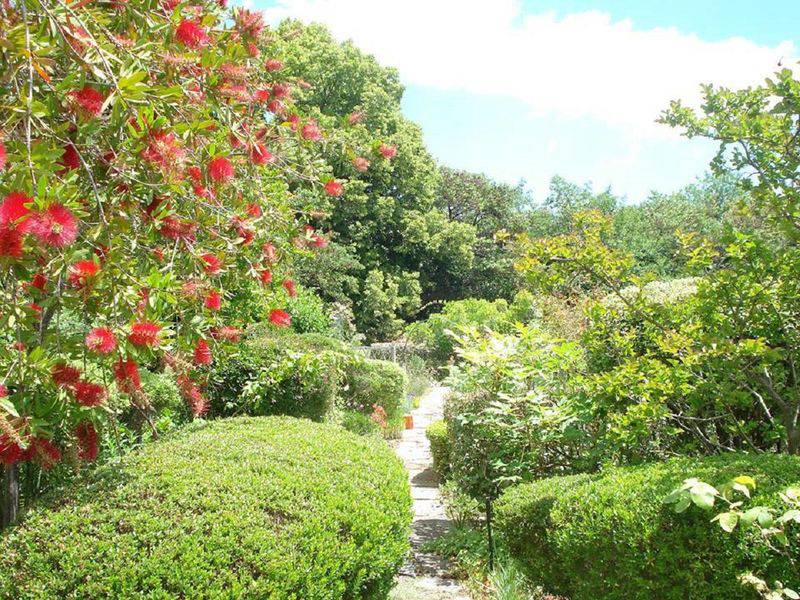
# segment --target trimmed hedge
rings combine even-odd
[[[449,437],[449,432],[447,423],[443,418],[430,424],[426,430],[426,436],[430,444],[430,448],[433,460],[433,467],[436,472],[442,479],[446,479],[450,473],[450,459],[451,443]]]
[[[508,489],[496,504],[497,524],[512,556],[516,557],[530,578],[553,593],[562,594],[574,600],[615,599],[636,600],[657,598],[661,600],[757,598],[754,592],[741,586],[736,577],[749,570],[798,590],[800,576],[785,558],[767,549],[753,529],[728,534],[710,520],[713,514],[693,507],[683,514],[676,514],[662,501],[687,478],[695,477],[718,486],[741,474],[751,475],[759,483],[750,505],[782,506],[777,493],[800,480],[800,458],[783,455],[747,455],[735,453],[700,459],[683,458],[640,466],[611,469],[601,474],[550,478]]]
[[[378,404],[385,410],[390,420],[397,418],[401,415],[408,385],[407,378],[404,370],[394,363],[380,360],[369,359],[354,355],[346,356],[342,366],[343,370],[343,385],[340,395],[344,408],[357,410],[367,414],[373,412],[373,404]]]
[[[0,598],[182,598],[385,599],[407,550],[411,512],[407,478],[402,466],[385,444],[342,431],[338,428],[285,417],[227,419],[192,427],[188,432],[148,445],[121,462],[79,480],[65,497],[55,497],[31,511],[23,523],[0,537]]]
[[[317,421],[322,421],[334,406],[339,378],[337,365],[340,360],[335,353],[326,351],[306,352],[295,350],[281,337],[253,339],[244,344],[239,354],[214,367],[211,374],[209,389],[211,416],[247,415],[260,416],[280,414],[307,418]]]

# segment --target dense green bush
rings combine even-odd
[[[380,405],[386,412],[389,420],[402,416],[407,386],[407,378],[403,369],[394,363],[387,361],[368,359],[354,354],[346,357],[343,367],[343,385],[340,394],[340,398],[343,408],[358,410],[367,414],[373,412],[373,405]]]
[[[446,479],[450,471],[450,455],[451,443],[449,437],[447,422],[443,419],[434,422],[427,427],[426,432],[426,436],[430,444],[430,448],[433,460],[433,468],[442,479]]]
[[[359,411],[351,410],[342,410],[337,417],[336,422],[346,430],[359,435],[379,435],[380,431],[380,426],[371,416]]]
[[[338,384],[338,358],[335,353],[326,351],[305,352],[296,350],[281,337],[253,339],[244,344],[239,354],[214,367],[210,378],[209,393],[211,402],[210,414],[214,416],[226,416],[244,414],[257,416],[279,414],[322,420],[334,406]]]
[[[510,324],[508,320],[508,303],[504,300],[491,301],[471,298],[464,300],[445,302],[442,312],[433,314],[425,321],[413,323],[406,328],[406,335],[411,341],[424,346],[432,363],[437,364],[445,364],[455,355],[455,342],[451,333],[460,333],[460,328],[467,326],[480,326],[499,331],[508,331]]]
[[[291,329],[298,333],[328,333],[333,331],[333,322],[329,311],[324,301],[311,290],[299,287],[297,296],[290,298],[286,304],[286,310],[291,316]]]
[[[464,328],[477,327],[507,333],[513,330],[514,323],[519,322],[525,323],[534,319],[537,314],[534,296],[524,291],[517,294],[511,304],[502,299],[491,301],[473,298],[445,303],[442,312],[433,314],[425,321],[413,323],[407,327],[406,334],[409,340],[424,347],[432,364],[444,365],[455,356],[456,343],[453,334],[460,335]]]
[[[330,426],[284,417],[227,419],[192,427],[189,431],[149,445],[114,465],[77,481],[66,498],[54,497],[30,512],[24,523],[4,534],[0,542],[0,598],[213,598],[370,599],[385,598],[407,550],[410,518],[410,497],[404,469],[386,446]]]
[[[510,551],[525,568],[529,577],[552,592],[566,595],[573,600],[615,599],[706,600],[756,597],[737,582],[737,575],[752,569],[769,581],[778,580],[795,589],[800,582],[797,572],[784,556],[771,552],[751,529],[728,534],[710,522],[713,513],[693,509],[678,516],[663,500],[689,476],[718,485],[744,473],[755,478],[759,485],[753,496],[753,505],[781,506],[777,493],[800,480],[800,458],[783,455],[747,455],[734,453],[700,459],[683,458],[633,467],[620,467],[595,475],[584,475],[545,479],[511,488],[502,495],[496,506],[497,521]]]

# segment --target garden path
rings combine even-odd
[[[414,511],[411,540],[412,556],[399,575],[397,586],[390,597],[395,600],[469,600],[469,596],[452,577],[450,563],[437,555],[421,551],[424,543],[440,536],[450,528],[451,524],[445,513],[439,490],[439,480],[432,467],[432,457],[425,430],[432,422],[442,418],[443,405],[448,388],[436,385],[423,395],[418,408],[413,411],[414,428],[403,432],[402,438],[394,448],[409,473]]]

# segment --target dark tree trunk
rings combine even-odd
[[[485,505],[486,517],[487,538],[488,546],[488,567],[490,572],[494,570],[494,545],[492,525],[493,513],[492,506],[492,502],[490,499],[486,499],[486,507]]]
[[[2,493],[2,522],[0,522],[0,529],[4,529],[9,526],[14,524],[17,520],[19,505],[19,469],[17,464],[4,467]]]

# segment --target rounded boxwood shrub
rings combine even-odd
[[[410,496],[405,471],[385,444],[329,426],[286,417],[226,419],[191,427],[188,431],[149,445],[113,465],[78,480],[65,497],[54,497],[33,509],[22,524],[8,531],[0,540],[0,598],[212,598],[373,599],[386,597],[407,550],[410,519]]]
[[[639,466],[611,469],[600,474],[550,478],[508,489],[496,504],[497,523],[509,550],[532,580],[553,592],[577,600],[592,599],[727,600],[731,598],[756,598],[755,592],[739,584],[737,576],[751,570],[771,582],[778,580],[797,590],[800,576],[785,557],[766,548],[753,528],[727,534],[710,521],[714,513],[692,507],[684,514],[675,514],[671,507],[664,504],[664,498],[687,478],[696,477],[713,485],[723,484],[744,473],[755,478],[758,484],[749,505],[782,506],[777,493],[800,481],[800,458],[783,455],[748,455],[735,453],[699,459],[684,458]]]
[[[433,467],[437,474],[444,480],[448,477],[450,470],[450,452],[451,446],[447,422],[443,418],[430,424],[426,429],[426,436],[430,444],[430,448],[433,460]]]
[[[340,397],[344,408],[356,410],[369,414],[373,411],[373,405],[377,404],[385,410],[389,419],[395,419],[401,415],[403,409],[407,387],[407,378],[403,369],[393,362],[369,359],[356,355],[348,355],[343,357],[343,379]]]
[[[227,416],[244,414],[258,416],[278,414],[309,418],[318,421],[323,420],[334,406],[339,377],[338,365],[339,359],[334,352],[295,350],[280,337],[271,338],[264,337],[245,342],[238,354],[215,366],[212,371],[209,384],[210,412],[211,416]]]

